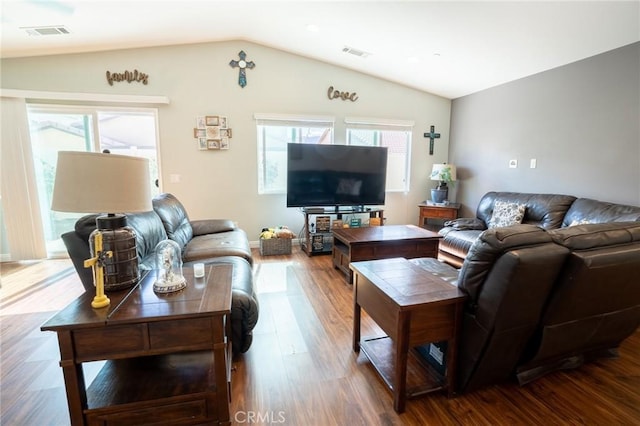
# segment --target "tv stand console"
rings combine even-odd
[[[300,210],[304,217],[303,237],[301,243],[302,250],[309,256],[320,254],[331,254],[333,242],[332,229],[334,220],[344,220],[345,225],[349,224],[348,218],[355,215],[366,215],[369,219],[374,218],[379,218],[381,226],[383,223],[384,210],[382,208],[359,206],[337,206],[328,208],[320,207],[311,207],[301,208]],[[312,217],[327,216],[329,221],[329,228],[317,229]],[[361,226],[368,226],[366,223]]]

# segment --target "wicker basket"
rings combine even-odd
[[[260,254],[264,256],[271,255],[284,255],[291,254],[292,246],[292,240],[288,238],[273,238],[269,239],[260,239]]]

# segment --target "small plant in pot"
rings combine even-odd
[[[430,178],[432,180],[440,181],[437,187],[431,190],[431,198],[434,203],[439,204],[444,204],[448,202],[448,185],[450,182],[454,186],[456,178],[456,169],[454,165],[448,164],[434,164]]]

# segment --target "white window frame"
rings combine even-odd
[[[48,104],[36,103],[26,103],[27,119],[31,113],[39,114],[67,114],[84,115],[89,117],[90,126],[87,131],[90,136],[90,142],[86,146],[89,152],[101,152],[103,143],[103,136],[100,131],[99,115],[103,114],[116,113],[121,116],[132,114],[137,115],[145,115],[153,118],[155,125],[154,131],[155,135],[154,145],[155,157],[154,167],[151,168],[151,172],[158,176],[159,182],[160,170],[159,123],[158,122],[158,109],[151,107],[134,107],[130,105],[118,106],[89,105],[85,104],[64,104],[52,103]],[[60,257],[66,255],[66,252],[57,248],[59,244],[55,243],[54,246],[47,245],[47,257]],[[44,219],[50,212],[50,206],[40,204],[40,220]],[[139,151],[131,150],[120,154],[126,155],[141,156]],[[38,180],[35,165],[34,167],[34,173],[30,178],[35,181]],[[34,158],[33,145],[31,148],[31,157]],[[39,197],[43,195],[38,192]]]
[[[402,171],[403,175],[402,180],[405,184],[400,188],[389,187],[389,175],[396,172],[389,164],[393,160],[391,155],[388,156],[387,179],[387,192],[400,192],[407,193],[410,191],[411,161],[411,151],[414,121],[378,118],[362,117],[346,117],[344,121],[346,126],[345,133],[346,144],[351,145],[350,130],[357,130],[382,131],[393,131],[406,132],[407,136],[406,143],[406,157],[405,157]]]
[[[0,158],[2,174],[2,187],[1,194],[7,247],[2,247],[1,260],[12,261],[38,259],[47,257],[40,217],[40,209],[34,174],[27,111],[27,105],[45,101],[57,104],[78,103],[100,105],[108,103],[112,105],[167,105],[171,102],[167,96],[118,95],[95,93],[53,92],[0,88],[0,95],[2,102],[2,113],[0,117],[2,133],[1,143],[3,154]],[[157,161],[161,162],[159,149]]]
[[[265,127],[283,127],[303,129],[304,128],[326,128],[330,129],[330,137],[329,144],[334,144],[335,136],[335,117],[331,116],[307,115],[275,114],[267,113],[257,113],[253,115],[256,122],[257,145],[258,195],[275,194],[286,194],[286,184],[281,187],[268,187],[266,184],[269,161],[267,154],[268,148],[268,141],[265,141],[266,131]],[[290,141],[293,143],[300,143],[299,139],[298,141]]]

